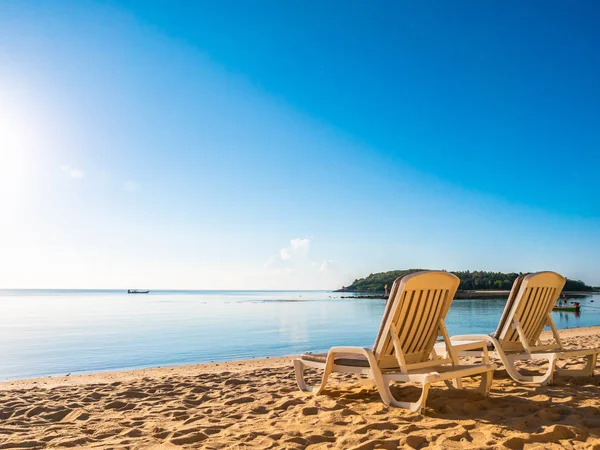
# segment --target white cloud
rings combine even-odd
[[[311,259],[311,248],[313,244],[311,238],[296,238],[290,240],[289,245],[281,249],[268,260],[264,267],[270,276],[270,283],[278,285],[280,288],[291,289],[324,288],[329,289],[339,287],[342,279],[339,273],[338,264],[332,259]]]
[[[307,252],[309,247],[310,241],[311,240],[307,238],[303,239],[299,239],[297,238],[290,241],[291,247],[293,250],[298,251]]]
[[[127,191],[133,193],[140,192],[141,190],[141,185],[138,183],[132,180],[128,180],[123,184],[123,188]]]
[[[310,239],[307,238],[303,239],[296,238],[291,240],[289,246],[281,249],[278,254],[270,258],[265,267],[276,272],[288,272],[290,271],[299,265],[303,265],[307,260],[310,243]]]
[[[321,272],[325,272],[329,271],[332,268],[333,260],[328,259],[330,260],[323,260],[321,263],[319,270]]]
[[[84,178],[85,174],[81,169],[73,167],[66,165],[61,165],[61,170],[68,176],[72,178],[79,179],[80,179]]]

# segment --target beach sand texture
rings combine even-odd
[[[355,378],[337,375],[326,395],[315,397],[300,393],[295,383],[290,357],[280,358],[16,381],[0,383],[0,448],[88,447],[93,448],[195,448],[218,449],[270,448],[351,449],[441,448],[600,448],[600,365],[596,369],[596,376],[583,378],[557,377],[553,386],[524,386],[513,382],[503,370],[496,372],[490,398],[485,398],[473,391],[451,391],[442,384],[432,388],[424,415],[384,406],[374,388],[358,384]],[[600,346],[600,327],[561,331],[568,347]],[[396,389],[396,395],[417,397],[418,390],[410,385]],[[478,384],[474,379],[467,387]],[[535,370],[535,365],[529,364],[528,369]]]

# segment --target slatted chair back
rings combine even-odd
[[[510,293],[496,330],[491,335],[498,338],[504,328],[506,323],[514,304],[517,299],[521,285],[523,280],[528,274],[522,274],[517,277],[513,283]]]
[[[373,348],[377,358],[380,368],[399,368],[403,373],[412,368],[420,367],[447,362],[452,362],[452,359],[433,361],[429,359],[438,336],[442,334],[448,340],[447,333],[443,322],[445,318],[460,282],[459,278],[450,273],[438,271],[424,271],[411,274],[395,280],[386,307],[378,335]]]
[[[525,351],[529,352],[532,347],[536,347],[544,327],[551,320],[550,314],[567,280],[558,273],[548,271],[531,274],[524,276],[519,287],[518,293],[509,312],[504,319],[503,323],[497,338],[505,351]],[[559,341],[554,347],[560,347]]]

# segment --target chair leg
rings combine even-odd
[[[462,382],[462,379],[458,378],[454,379],[448,380],[444,380],[445,385],[450,389],[464,389]]]
[[[320,394],[326,385],[328,378],[332,371],[330,365],[326,364],[323,375],[321,383],[319,385],[313,386],[307,384],[304,378],[304,372],[305,366],[301,360],[297,359],[293,361],[295,371],[295,375],[296,381],[300,390],[307,393],[311,393],[315,395]]]
[[[482,393],[487,397],[490,393],[491,387],[493,380],[493,375],[494,371],[486,371],[488,372],[484,372],[481,376],[481,381],[479,386],[477,390]]]
[[[447,388],[452,389],[456,389],[455,385],[453,381],[454,380],[444,380],[444,384],[445,384]]]
[[[479,385],[476,390],[482,393],[487,396],[490,391],[493,379],[493,371],[484,372],[481,376],[481,380]],[[462,383],[462,379],[458,378],[459,379],[444,380],[445,385],[450,389],[465,389]]]
[[[422,382],[422,390],[420,398],[415,402],[403,402],[396,399],[393,395],[390,389],[390,380],[387,379],[375,380],[376,385],[383,402],[388,406],[399,408],[401,408],[420,413],[425,406],[429,391],[430,385],[430,379],[424,378]]]
[[[577,370],[567,369],[563,369],[557,368],[555,372],[559,375],[572,376],[594,376],[594,370],[596,365],[598,354],[594,353],[585,356],[587,360],[586,365],[583,369]]]
[[[530,355],[531,359],[542,360],[548,360],[548,369],[543,375],[531,376],[521,374],[514,365],[515,361],[523,359],[528,359],[530,358],[521,358],[508,355],[505,359],[503,356],[502,361],[509,375],[516,381],[523,383],[533,383],[542,385],[551,384],[555,370],[557,361],[556,354],[549,354],[545,355]]]

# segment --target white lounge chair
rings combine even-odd
[[[449,386],[452,379],[455,387],[463,387],[460,378],[481,375],[482,379],[479,389],[488,395],[496,366],[488,362],[485,341],[471,343],[471,348],[480,350],[484,356],[483,364],[471,365],[460,365],[457,354],[453,349],[445,326],[444,320],[459,284],[459,279],[450,273],[435,271],[426,271],[411,274],[395,280],[385,310],[373,350],[359,347],[332,347],[326,355],[305,354],[293,361],[297,383],[301,390],[318,395],[325,387],[329,376],[332,372],[355,373],[361,380],[364,375],[373,380],[383,401],[387,405],[419,411],[425,404],[431,382],[444,381]],[[422,394],[417,402],[398,401],[391,393],[389,386],[391,381],[416,382],[422,385]],[[317,386],[308,386],[304,379],[305,366],[324,370],[321,384]],[[439,335],[443,337],[449,357],[439,358],[434,351],[434,346]]]
[[[487,341],[490,356],[500,359],[510,376],[516,381],[523,383],[536,383],[545,384],[551,382],[555,373],[561,374],[591,376],[593,375],[600,348],[567,350],[563,346],[557,329],[551,317],[551,312],[566,282],[564,277],[554,272],[541,272],[519,276],[515,281],[496,331],[490,335],[471,334],[453,336],[451,340],[455,350],[462,356],[481,356],[482,352],[469,349],[470,341]],[[543,375],[531,376],[520,373],[515,365],[517,360],[548,360],[548,368]],[[577,358],[575,357],[587,357],[587,363],[584,369],[578,370],[556,369],[557,359]],[[554,342],[548,345],[542,345],[539,339],[545,325],[549,326],[552,332]],[[444,347],[437,345],[438,351],[442,351]]]

